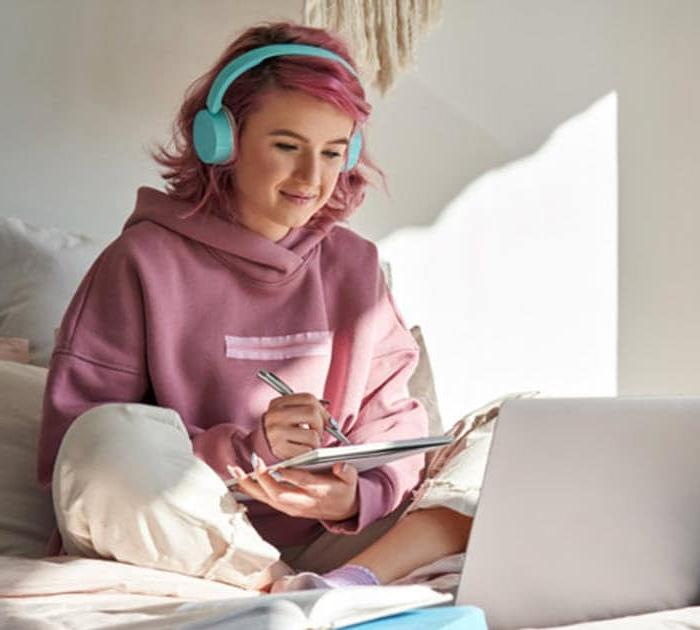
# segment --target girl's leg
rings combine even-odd
[[[388,584],[409,574],[414,570],[447,556],[463,552],[466,547],[473,518],[448,508],[438,507],[411,511],[371,544],[340,567],[321,575],[308,571],[279,579],[273,585],[272,592],[359,585]]]
[[[279,551],[260,537],[219,476],[208,466],[193,455],[191,441],[179,416],[174,410],[139,404],[109,404],[93,408],[75,420],[62,441],[55,466],[52,489],[55,510],[64,548],[71,555],[114,559],[132,564],[167,570],[224,582],[247,588],[260,588],[289,570],[279,559]]]
[[[384,535],[348,562],[352,565],[358,565],[370,569],[381,584],[386,584],[404,576],[416,569],[448,555],[462,552],[466,549],[473,518],[448,508],[437,507],[429,509],[420,509],[409,513]]]

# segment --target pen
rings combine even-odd
[[[263,369],[258,371],[257,376],[276,391],[282,395],[290,395],[294,393],[291,388],[272,372]],[[324,427],[328,432],[341,442],[345,444],[351,444],[350,440],[343,434],[336,420],[331,416],[328,421],[330,426]]]

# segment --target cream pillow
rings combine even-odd
[[[0,217],[0,337],[20,338],[29,339],[30,364],[47,366],[54,346],[54,330],[59,327],[62,317],[80,282],[102,249],[102,245],[86,236],[73,234],[54,228],[35,227],[16,218]]]
[[[420,350],[419,361],[417,366],[409,381],[408,385],[411,396],[419,400],[425,408],[429,419],[429,435],[441,435],[444,431],[439,409],[432,370],[426,345],[421,330],[420,326],[413,326],[410,331],[418,345]]]
[[[42,491],[36,479],[36,455],[38,434],[47,369],[40,367],[8,361],[0,361],[0,473],[0,555],[10,555],[30,557],[42,557],[46,555],[46,545],[55,525],[51,495]]]
[[[30,363],[29,350],[29,340],[27,339],[8,337],[0,337],[0,360],[7,361],[12,361],[20,363]]]

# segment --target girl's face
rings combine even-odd
[[[346,157],[348,143],[353,126],[353,119],[333,105],[300,92],[275,90],[264,96],[261,108],[249,115],[241,134],[235,171],[237,219],[246,227],[276,242],[284,237],[291,228],[304,225],[328,200],[332,194]],[[289,195],[299,195],[309,198],[300,200]]]

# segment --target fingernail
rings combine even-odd
[[[283,478],[282,474],[275,470],[271,470],[269,471],[268,471],[270,476],[276,481],[278,482],[282,482]]]
[[[227,468],[228,471],[234,479],[239,480],[245,477],[245,473],[241,468],[237,467],[233,467],[229,465]]]
[[[262,466],[262,461],[260,457],[253,451],[251,455],[250,461],[253,468],[256,471],[260,470]]]

